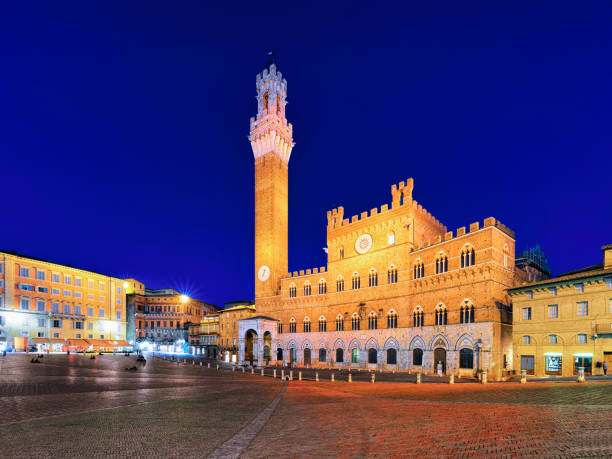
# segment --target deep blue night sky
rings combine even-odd
[[[412,2],[401,9],[378,3],[328,2],[290,9],[291,2],[224,2],[228,7],[212,8],[196,2],[26,2],[4,3],[0,15],[0,159],[2,178],[0,248],[123,277],[132,276],[157,289],[170,285],[211,303],[253,298],[253,159],[248,140],[249,118],[256,113],[255,76],[267,63],[266,51],[273,48],[277,65],[288,80],[287,118],[293,123],[296,144],[290,163],[290,270],[324,266],[326,211],[341,204],[349,217],[391,201],[390,186],[411,176],[415,179],[414,198],[452,230],[493,215],[516,232],[518,250],[541,243],[555,274],[601,262],[600,246],[612,242],[612,82],[612,7],[609,2],[577,2],[571,7],[559,2]]]

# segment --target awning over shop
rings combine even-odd
[[[68,339],[67,342],[67,346],[82,347],[88,347],[89,345],[86,340],[82,339]]]
[[[63,339],[53,338],[49,340],[51,341],[50,342],[55,344],[59,343],[60,344],[65,344],[65,340]]]
[[[47,344],[51,341],[47,338],[35,338],[32,340],[36,343],[43,343]]]
[[[114,340],[92,339],[87,339],[86,341],[91,345],[95,347],[122,347],[131,346],[129,343],[123,340]]]
[[[122,340],[115,340],[111,341],[114,344],[112,345],[123,347],[128,347],[132,345],[127,342],[128,341]]]

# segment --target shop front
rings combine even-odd
[[[46,338],[34,338],[33,340],[37,350],[37,352],[41,353],[45,353],[50,351],[51,343],[50,344],[50,339]]]
[[[86,352],[90,346],[86,340],[76,338],[78,339],[67,339],[65,347],[66,351],[75,352]]]
[[[550,375],[558,375],[558,376],[562,375],[562,353],[554,352],[548,352],[544,354],[545,358],[545,374]]]
[[[583,366],[584,369],[584,375],[592,375],[592,367],[593,353],[574,353],[573,356],[574,361],[574,365],[573,374],[578,376],[578,369]]]

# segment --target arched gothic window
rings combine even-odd
[[[279,114],[280,115],[282,111],[282,100],[280,94],[277,94],[277,114]]]
[[[503,263],[503,266],[506,267],[508,266],[508,245],[504,243]]]
[[[376,364],[377,362],[377,351],[375,348],[372,348],[368,349],[368,363],[371,364]]]
[[[296,333],[296,322],[295,318],[292,317],[290,320],[290,333]]]
[[[465,348],[460,350],[460,363],[459,367],[461,368],[468,369],[472,369],[474,366],[474,354],[473,350]]]
[[[416,366],[420,366],[422,365],[423,357],[423,353],[422,349],[416,347],[413,351],[413,365]]]
[[[414,327],[423,327],[423,312],[419,305],[417,307],[413,313],[413,321]]]
[[[319,282],[319,294],[322,295],[327,293],[327,288],[325,279],[321,279]]]
[[[460,308],[460,323],[474,323],[474,306],[466,299],[462,304]]]
[[[343,349],[341,348],[337,348],[336,351],[336,362],[339,363],[343,363]]]
[[[321,332],[326,332],[326,320],[324,316],[322,316],[319,318],[318,325],[318,331]]]
[[[462,249],[461,258],[461,268],[472,266],[475,264],[475,251],[471,246],[467,245]]]
[[[441,252],[440,253],[436,260],[436,274],[438,274],[443,273],[448,271],[448,259],[446,255]]]
[[[360,319],[357,313],[355,313],[352,315],[351,324],[352,330],[360,330]]]
[[[279,321],[277,325],[277,332],[278,334],[282,334],[283,332],[282,323]]]
[[[373,287],[378,286],[378,275],[375,269],[373,268],[371,268],[369,274],[369,287]]]
[[[393,265],[391,265],[388,270],[388,284],[397,283],[397,268]]]
[[[344,290],[344,280],[342,276],[340,274],[337,279],[337,292],[343,292]]]
[[[435,313],[436,317],[435,318],[435,325],[440,326],[447,325],[447,312],[446,308],[443,304],[439,304],[436,308]]]
[[[390,310],[387,315],[387,328],[397,328],[398,318],[397,314],[394,310]]]
[[[354,272],[352,278],[352,289],[360,289],[360,278],[358,273],[356,272]]]
[[[319,362],[326,362],[326,349],[322,349],[324,348],[320,349],[319,350]]]
[[[310,296],[311,294],[311,285],[309,281],[306,281],[304,284],[304,296]]]
[[[338,315],[336,319],[336,331],[343,331],[344,329],[344,322],[343,318],[341,314],[338,314]]]
[[[263,110],[266,111],[268,110],[269,96],[268,92],[266,91],[263,96]]]
[[[305,333],[310,332],[311,330],[311,322],[309,318],[307,316],[304,320],[303,325],[303,329]]]
[[[373,311],[372,310],[369,314],[368,319],[368,329],[377,329],[377,316],[375,312]]]
[[[292,298],[296,297],[296,287],[294,283],[291,283],[289,289],[289,294],[290,298]]]
[[[414,279],[418,279],[424,277],[424,264],[419,260],[418,259],[416,263],[414,266]]]
[[[392,365],[398,364],[397,363],[397,353],[396,349],[392,348],[388,348],[390,349],[387,349],[387,364]]]

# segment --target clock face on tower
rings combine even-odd
[[[372,241],[372,236],[368,234],[364,234],[360,236],[356,239],[355,246],[355,250],[360,254],[365,254],[371,249],[373,240]]]
[[[263,265],[259,268],[258,273],[258,279],[263,282],[265,281],[269,278],[270,274],[270,270],[268,266],[264,265]]]

